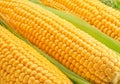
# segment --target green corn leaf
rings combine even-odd
[[[120,0],[99,0],[102,2],[109,6],[110,6],[119,10],[120,10]]]

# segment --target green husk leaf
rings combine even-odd
[[[70,22],[75,26],[81,30],[82,30],[87,33],[93,37],[97,40],[104,44],[108,47],[117,52],[120,53],[120,42],[119,42],[108,36],[96,28],[92,26],[83,20],[79,18],[78,17],[73,15],[69,13],[63,12],[50,7],[44,6],[46,5],[41,4],[39,0],[28,0],[39,5],[45,9],[53,13],[66,20]]]
[[[102,2],[109,6],[110,6],[119,10],[120,8],[120,0],[99,0]]]
[[[109,6],[114,7],[115,7],[115,5],[112,0],[99,0]]]
[[[60,70],[73,81],[74,84],[91,84],[91,83],[79,76],[68,69],[54,59],[47,54],[37,47],[35,46],[26,39],[23,37],[18,33],[13,29],[15,28],[10,27],[6,22],[1,19],[0,20],[0,25],[2,25],[3,26],[16,36],[27,43],[28,44],[32,47],[38,52],[44,56],[46,58],[57,67],[60,69],[58,70]]]

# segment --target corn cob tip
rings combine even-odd
[[[112,84],[120,84],[120,72],[118,72],[117,74],[116,72],[116,77],[113,79]]]

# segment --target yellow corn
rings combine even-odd
[[[0,13],[3,19],[10,25],[18,32],[33,43],[34,44],[44,51],[57,60],[65,66],[71,70],[84,78],[93,82],[97,84],[107,84],[111,83],[115,84],[119,84],[120,76],[120,58],[118,54],[117,54],[113,51],[90,36],[86,33],[80,30],[74,26],[70,23],[62,19],[50,12],[30,2],[23,0],[3,0],[1,1],[0,2]]]
[[[41,1],[45,4],[47,5],[63,11],[69,12],[76,15],[81,18],[83,19],[103,32],[109,36],[119,41],[120,43],[120,12],[116,10],[111,7],[109,7],[106,5],[100,2],[100,0],[39,0]]]
[[[24,42],[16,37],[4,28],[1,25],[0,27],[0,84],[59,84],[72,84],[72,82],[54,66],[46,59],[32,48]]]

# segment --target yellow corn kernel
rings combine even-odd
[[[120,17],[120,12],[114,9],[113,8],[106,5],[100,2],[100,0],[40,0],[42,3],[48,6],[53,7],[59,10],[61,10],[66,12],[70,12],[70,13],[74,14],[83,19],[103,32],[109,36],[119,41],[120,43],[120,20],[119,15]]]
[[[39,53],[24,42],[16,37],[7,30],[1,26],[0,27],[0,84],[42,84],[57,84],[59,81],[59,84],[72,84],[72,82],[63,74],[53,65],[45,58],[41,55]]]
[[[22,0],[10,0],[12,1],[6,0],[2,0],[0,3],[0,15],[1,13],[3,19],[17,31],[27,39],[29,40],[38,47],[54,58],[72,71],[76,73],[86,79],[98,84],[107,84],[117,82],[120,80],[119,76],[120,74],[120,58],[118,54],[96,40],[86,33],[80,30],[74,26],[70,23],[62,19],[50,12],[44,9],[39,6],[28,1]],[[107,68],[108,72],[106,70]]]

